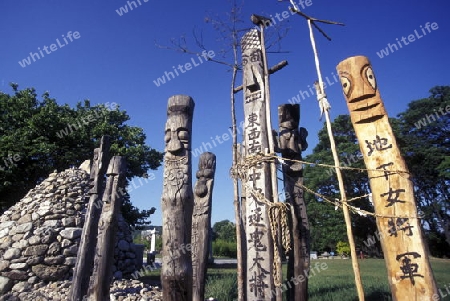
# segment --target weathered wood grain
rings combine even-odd
[[[191,250],[191,235],[193,204],[191,154],[192,121],[194,108],[194,102],[191,97],[183,95],[175,95],[168,99],[167,118],[165,129],[165,140],[164,173],[162,199],[163,224],[162,237],[163,242],[161,278],[164,301],[192,301],[192,273]]]
[[[198,170],[196,174],[197,180],[194,189],[194,207],[192,225],[192,234],[191,238],[192,250],[193,287],[193,301],[205,301],[204,295],[208,257],[209,239],[210,235],[211,223],[212,197],[216,164],[216,157],[213,153],[205,152],[199,158]]]
[[[120,211],[122,195],[120,192],[125,186],[126,158],[119,156],[112,157],[107,170],[107,182],[103,199],[103,204],[102,211],[98,225],[97,248],[96,246],[93,270],[88,289],[87,301],[105,301],[110,300],[110,287],[113,275],[112,268],[114,261],[114,251],[117,237],[116,237],[118,225],[117,219]]]
[[[246,283],[246,301],[274,300],[275,292],[273,273],[273,244],[270,232],[269,221],[265,204],[258,199],[255,193],[259,193],[269,200],[273,199],[271,185],[270,166],[266,163],[260,163],[249,168],[247,178],[242,182],[246,189],[246,227],[245,231],[247,244]],[[264,152],[269,148],[266,118],[264,71],[264,67],[259,32],[254,29],[246,33],[241,41],[243,73],[245,132],[244,142],[246,157],[252,156]]]
[[[300,113],[300,105],[285,104],[278,107],[279,131],[279,149],[283,158],[290,159],[285,161],[283,168],[284,185],[286,200],[291,206],[291,217],[290,221],[291,237],[291,249],[289,253],[287,276],[288,282],[293,277],[298,280],[300,275],[307,276],[310,266],[310,230],[302,188],[303,182],[303,168],[301,163],[289,160],[302,160],[301,154],[306,148],[306,129],[302,128],[299,129]],[[308,277],[304,281],[297,284],[297,280],[288,288],[287,293],[287,300],[292,301],[304,301],[308,300]]]
[[[90,176],[91,182],[91,188],[89,192],[90,196],[86,214],[75,266],[74,268],[72,285],[70,289],[69,301],[81,301],[87,293],[89,284],[89,277],[91,276],[94,259],[95,250],[97,243],[98,226],[102,205],[101,199],[103,190],[104,178],[109,159],[110,140],[109,136],[103,136],[101,140],[100,147],[94,150],[94,157],[91,166]]]

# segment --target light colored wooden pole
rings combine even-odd
[[[314,37],[313,30],[311,24],[311,20],[308,19],[308,23],[311,43],[313,48],[317,73],[319,81],[318,86],[316,84],[316,90],[322,113],[324,113],[326,120],[328,136],[329,136],[331,148],[335,165],[335,169],[339,185],[340,194],[346,227],[351,253],[351,257],[358,297],[360,301],[365,301],[364,293],[356,251],[352,230],[350,214],[347,205],[347,201],[345,189],[341,172],[339,159],[336,148],[329,115],[329,105],[325,97],[323,81],[321,74],[319,60]]]
[[[436,300],[435,296],[439,296],[429,261],[429,255],[424,241],[413,193],[413,184],[405,162],[400,152],[378,89],[377,82],[371,64],[367,57],[361,56],[354,56],[340,62],[337,67],[352,122],[368,172],[373,202],[375,209],[376,219],[387,269],[393,300],[414,300],[421,301]]]
[[[205,301],[204,295],[208,257],[208,246],[211,223],[212,198],[216,165],[216,157],[213,153],[205,152],[199,158],[198,170],[196,174],[197,180],[194,190],[194,208],[192,220],[192,234],[191,239],[193,279],[193,301]]]

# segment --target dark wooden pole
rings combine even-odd
[[[114,156],[111,160],[107,172],[108,177],[103,200],[103,206],[102,211],[98,225],[98,240],[95,255],[93,271],[88,291],[88,301],[105,301],[110,300],[110,285],[113,277],[112,268],[114,260],[114,251],[116,243],[116,235],[118,226],[117,219],[120,212],[122,194],[120,192],[124,188],[126,168],[126,158],[119,156]]]
[[[424,242],[413,192],[413,184],[405,162],[400,152],[394,135],[380,94],[372,67],[367,57],[361,56],[354,56],[340,62],[337,67],[353,126],[356,133],[368,172],[378,228],[381,238],[381,245],[384,253],[393,300],[432,300],[435,296],[439,296],[429,261],[429,255]]]
[[[304,301],[308,300],[308,275],[310,264],[310,230],[302,188],[303,182],[303,168],[301,163],[288,160],[302,160],[301,152],[305,150],[307,146],[306,141],[307,131],[303,128],[299,129],[300,111],[300,105],[285,104],[278,107],[279,129],[279,149],[283,158],[288,159],[283,166],[284,183],[286,200],[291,206],[291,220],[290,218],[292,248],[289,252],[289,257],[287,275],[287,280],[292,282],[292,276],[296,279],[305,279],[301,282],[294,281],[296,285],[288,286],[287,296],[289,301]],[[306,278],[299,278],[303,275]]]
[[[162,200],[163,224],[162,238],[163,242],[161,278],[164,301],[192,301],[192,274],[191,251],[191,235],[193,204],[191,154],[192,121],[194,108],[194,102],[191,97],[183,95],[175,95],[168,99],[167,118],[165,129],[165,139],[164,174]]]
[[[274,300],[276,294],[273,275],[273,245],[266,206],[257,195],[260,194],[270,201],[272,197],[270,164],[261,162],[247,169],[247,178],[243,180],[243,184],[246,188],[246,238],[247,244],[246,301]],[[247,158],[261,153],[265,153],[269,146],[268,139],[268,132],[266,120],[266,112],[264,76],[264,68],[259,31],[253,29],[246,33],[241,41],[243,73],[245,131],[244,143]]]
[[[94,158],[92,162],[90,174],[91,184],[91,188],[89,192],[90,197],[86,214],[75,266],[74,268],[72,285],[70,290],[69,301],[81,301],[87,293],[89,284],[89,278],[92,272],[95,250],[97,242],[98,226],[102,205],[101,197],[103,190],[104,177],[109,159],[110,140],[109,136],[103,136],[100,143],[100,147],[94,150]]]
[[[205,301],[204,294],[207,266],[208,260],[209,236],[211,225],[211,210],[214,179],[216,164],[216,157],[213,153],[205,152],[199,158],[198,170],[196,175],[197,179],[194,190],[194,207],[192,225],[192,234],[191,238],[192,250],[193,287],[193,301]]]

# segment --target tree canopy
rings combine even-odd
[[[444,250],[449,249],[450,241],[450,86],[437,86],[430,90],[430,97],[410,102],[406,111],[398,115],[398,135],[404,155],[414,183],[416,201],[419,209],[423,215],[422,223],[430,241],[430,250],[437,255],[443,255]]]
[[[333,250],[338,242],[347,240],[342,210],[335,210],[335,206],[327,202],[323,199],[310,193],[305,193],[305,199],[307,203],[307,209],[311,230],[312,250],[327,251]],[[350,119],[348,115],[339,115],[332,124],[335,139],[340,155],[341,166],[364,169],[364,164]],[[306,186],[333,201],[340,198],[338,183],[334,168],[316,166],[306,166],[304,173],[304,181]],[[348,199],[369,194],[368,178],[366,173],[356,170],[343,169],[342,173]],[[312,154],[305,157],[305,161],[321,164],[334,165],[327,132],[326,125],[319,132],[319,141]],[[376,232],[375,218],[365,217],[352,213],[351,220],[356,243],[361,244],[368,234],[372,234]],[[368,197],[352,201],[350,205],[369,211],[374,211]]]
[[[216,240],[216,239],[225,241],[230,242],[236,242],[236,235],[235,224],[232,222],[228,220],[221,220],[223,221],[216,222],[213,226],[212,228],[213,232],[213,239]]]
[[[145,144],[146,136],[141,128],[125,124],[130,118],[125,111],[120,110],[118,105],[113,102],[92,106],[89,100],[77,103],[76,107],[72,108],[66,104],[61,106],[46,91],[39,100],[34,88],[19,90],[17,84],[11,84],[14,93],[10,95],[0,92],[0,213],[17,202],[30,190],[46,178],[48,174],[56,170],[60,171],[73,166],[78,166],[84,161],[92,158],[94,148],[98,147],[102,136],[108,134],[111,138],[111,156],[118,155],[125,156],[128,164],[127,179],[129,180],[136,176],[141,177],[150,169],[155,169],[160,166],[163,154]],[[123,210],[124,216],[131,224],[144,223],[154,210],[140,210],[131,204],[128,195],[123,202]]]

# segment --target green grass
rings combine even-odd
[[[335,260],[314,260],[310,263],[313,269],[316,263],[327,263],[327,268],[317,273],[309,279],[308,287],[309,297],[309,301],[358,301],[353,272],[350,260],[333,259]],[[365,301],[388,301],[392,300],[388,282],[387,274],[384,260],[380,259],[366,259],[359,261],[365,296]],[[221,301],[234,301],[237,295],[236,272],[236,265],[226,265],[222,266],[215,266],[208,269],[205,298],[214,297]],[[450,284],[450,260],[436,259],[432,259],[431,262],[432,267],[438,287],[445,291],[444,286]],[[154,279],[159,277],[159,272],[152,272],[148,275]],[[284,274],[286,274],[286,267],[283,266]],[[450,300],[450,296],[442,300]]]
[[[308,289],[311,301],[332,300],[358,300],[355,285],[353,271],[350,260],[325,260],[329,268],[316,276],[310,278]],[[367,301],[392,300],[388,282],[387,273],[384,260],[378,259],[366,259],[359,261],[362,281],[365,295]],[[431,264],[437,282],[438,288],[444,288],[444,285],[450,284],[450,260],[432,259]]]

